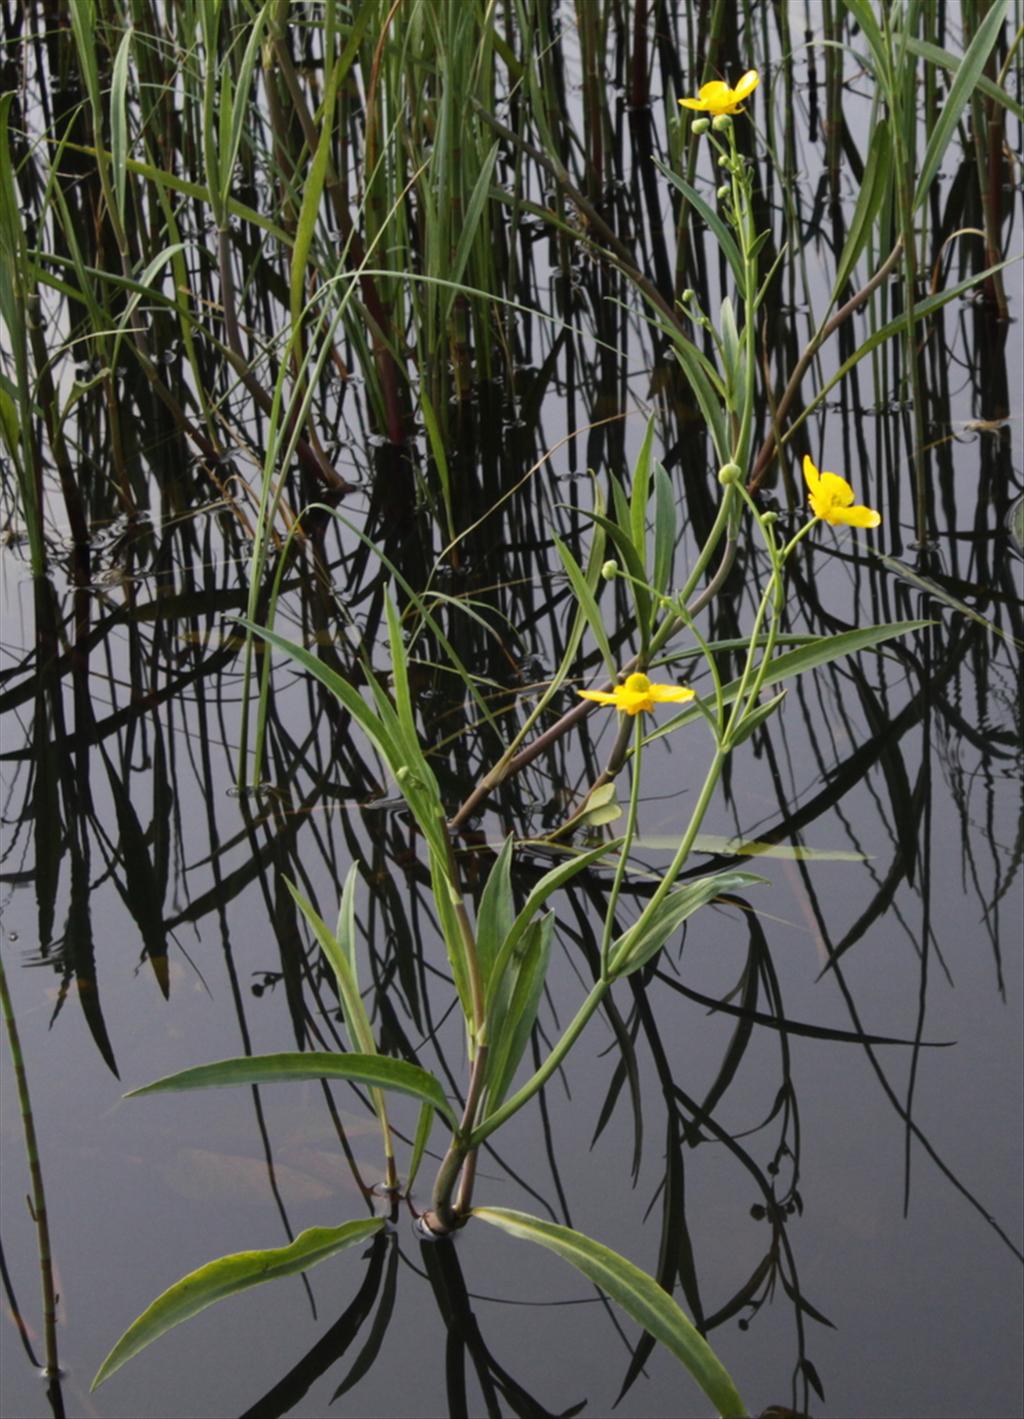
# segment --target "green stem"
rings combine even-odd
[[[629,934],[629,939],[634,939],[643,933],[648,923],[674,884],[688,857],[701,826],[720,776],[728,750],[719,747],[713,758],[679,847],[667,871]]]
[[[641,714],[636,714],[634,729],[634,752],[632,757],[630,797],[624,836],[606,909],[600,948],[600,976],[602,980],[608,978],[609,954],[614,923],[615,910],[626,870],[630,848],[635,832],[638,806],[643,734]]]
[[[60,1375],[56,1334],[56,1301],[46,1201],[32,1109],[19,1037],[2,960],[0,956],[0,1012],[4,1018],[22,1119],[32,1193],[31,1208],[36,1225],[42,1288],[44,1333],[46,1362],[45,1375],[55,1381]]]
[[[545,1084],[561,1063],[599,1005],[610,986],[609,981],[599,979],[595,984],[572,1020],[546,1060],[530,1079],[513,1095],[493,1113],[474,1129],[469,1140],[470,1146],[475,1148],[534,1096]]]

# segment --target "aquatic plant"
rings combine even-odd
[[[808,639],[797,648],[777,653],[787,559],[820,517],[835,522],[865,511],[845,507],[848,485],[832,473],[810,477],[814,516],[784,545],[778,541],[775,514],[760,512],[744,486],[755,398],[754,325],[760,296],[750,170],[737,150],[730,122],[723,156],[732,180],[727,216],[737,248],[738,312],[724,302],[719,327],[707,322],[721,356],[717,370],[705,361],[709,385],[722,401],[714,418],[732,456],[719,473],[720,507],[704,546],[681,590],[669,589],[667,547],[675,534],[668,518],[656,520],[653,557],[647,537],[648,500],[665,477],[650,459],[654,425],[649,426],[628,498],[612,482],[612,517],[595,507],[591,515],[598,536],[586,571],[560,546],[577,599],[576,622],[608,650],[608,635],[594,596],[598,578],[626,581],[632,596],[641,668],[625,671],[609,689],[578,691],[585,700],[616,708],[632,726],[632,745],[620,756],[630,767],[629,801],[621,837],[576,855],[543,875],[517,909],[512,881],[513,840],[509,836],[494,860],[474,921],[466,902],[439,785],[417,726],[403,618],[391,594],[384,603],[390,653],[389,687],[364,663],[370,699],[309,650],[252,621],[246,629],[285,654],[330,689],[384,761],[418,828],[427,853],[434,902],[465,1027],[468,1080],[460,1110],[453,1108],[439,1079],[416,1064],[379,1055],[361,993],[355,947],[356,867],[345,880],[337,926],[333,932],[293,882],[286,884],[331,966],[351,1048],[345,1053],[304,1052],[230,1059],[188,1070],[134,1091],[131,1098],[204,1087],[325,1078],[343,1079],[369,1087],[382,1131],[388,1215],[305,1231],[289,1247],[235,1254],[207,1264],[170,1287],[129,1327],[102,1364],[94,1384],[103,1383],[144,1346],[215,1301],[260,1282],[302,1270],[382,1231],[408,1202],[436,1119],[449,1131],[448,1144],[418,1225],[442,1244],[473,1220],[554,1251],[584,1274],[681,1360],[721,1415],[747,1413],[735,1384],[699,1331],[659,1283],[607,1245],[574,1229],[508,1208],[474,1205],[478,1149],[544,1088],[616,983],[647,966],[692,915],[727,894],[758,885],[764,880],[740,869],[681,879],[729,755],[781,708],[790,678],[846,655],[843,638]],[[634,922],[620,930],[616,914],[637,830],[644,749],[650,738],[676,732],[702,719],[714,740],[711,763],[673,857]],[[559,889],[600,861],[615,863],[605,911],[597,978],[560,1037],[526,1080],[514,1088],[536,1019],[558,921],[549,903]],[[697,629],[696,618],[721,582],[720,572],[694,597],[699,580],[719,549],[727,571],[745,521],[762,540],[771,568],[748,633],[739,678],[724,684],[716,655]],[[689,688],[652,681],[647,674],[672,639],[685,631],[699,647],[714,689],[706,701]],[[421,1105],[419,1128],[404,1178],[396,1163],[386,1101],[389,1090],[413,1096]],[[587,795],[577,820],[608,824],[622,814],[604,790],[608,775]],[[422,596],[399,577],[410,623],[429,630],[434,621]],[[694,704],[648,736],[644,716],[656,706]],[[873,646],[915,627],[916,622],[866,628],[859,644]],[[567,656],[551,684],[556,691],[570,674]],[[606,538],[623,563],[599,559]]]

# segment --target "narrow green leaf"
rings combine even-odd
[[[125,199],[128,143],[127,138],[127,90],[128,68],[134,31],[130,26],[125,29],[116,54],[111,76],[110,97],[110,116],[111,150],[115,202],[122,227],[125,223]]]
[[[883,35],[870,0],[844,0],[846,7],[859,26],[869,46],[876,81],[885,88],[888,84],[889,52]]]
[[[473,244],[477,237],[481,218],[490,196],[490,187],[495,164],[501,145],[496,141],[489,150],[482,163],[466,208],[458,243],[451,269],[444,273],[454,283],[460,282],[469,259]],[[442,318],[446,324],[450,316],[456,293],[452,291],[447,294]]]
[[[409,1062],[375,1054],[306,1051],[231,1058],[195,1067],[163,1078],[124,1095],[129,1098],[212,1087],[226,1087],[335,1078],[402,1093],[429,1103],[454,1124],[454,1116],[439,1081],[424,1069]]]
[[[445,511],[447,537],[450,542],[457,540],[454,522],[450,474],[446,450],[434,409],[425,387],[422,381],[418,395],[431,454],[434,462],[441,488],[442,500]]]
[[[742,290],[745,286],[745,272],[743,259],[732,232],[713,207],[681,176],[656,158],[655,165],[666,179],[681,193],[706,223],[726,257],[738,287]]]
[[[722,358],[725,371],[728,407],[734,411],[737,407],[738,393],[742,379],[738,331],[731,299],[727,296],[721,301],[719,322],[722,342]]]
[[[873,232],[875,221],[886,193],[891,189],[892,159],[892,147],[889,121],[885,118],[875,125],[871,136],[864,174],[844,245],[838,261],[835,280],[829,304],[835,304],[842,292],[860,256]]]
[[[653,1278],[617,1252],[573,1229],[506,1208],[474,1207],[473,1215],[514,1237],[544,1246],[572,1265],[622,1307],[630,1317],[662,1343],[681,1361],[721,1416],[742,1419],[748,1414],[731,1376],[676,1302]]]
[[[651,597],[646,588],[646,573],[628,532],[615,521],[596,513],[588,513],[589,517],[609,535],[629,574],[633,579],[629,584],[636,611],[637,625],[645,648],[649,638],[651,615]],[[628,509],[625,520],[628,529]],[[613,488],[617,486],[613,481]]]
[[[373,1056],[377,1051],[370,1021],[360,994],[354,964],[353,942],[342,943],[330,930],[296,885],[286,877],[282,877],[286,887],[314,933],[335,977],[340,1002],[351,1044],[359,1052]],[[343,892],[343,902],[351,902],[353,895],[353,877],[359,870],[354,862],[349,870]],[[342,916],[348,915],[344,906]]]
[[[477,947],[482,979],[486,984],[495,960],[512,927],[516,914],[511,882],[511,869],[515,838],[510,834],[506,839],[491,869],[481,897],[477,921]]]
[[[743,872],[725,872],[698,879],[670,892],[650,919],[645,923],[643,916],[614,943],[610,957],[610,974],[615,977],[625,976],[640,968],[656,954],[677,928],[700,908],[723,893],[741,890],[752,885],[764,884],[767,879]]]
[[[287,1247],[235,1253],[210,1262],[185,1276],[165,1291],[137,1318],[117,1342],[103,1362],[92,1383],[91,1389],[95,1390],[135,1355],[161,1336],[216,1302],[261,1283],[302,1272],[340,1251],[369,1239],[387,1226],[385,1218],[367,1218],[331,1228],[321,1227],[306,1229]]]
[[[492,1112],[504,1100],[527,1045],[535,1022],[548,967],[555,920],[551,912],[532,922],[504,974],[494,1006],[493,1023],[489,1023],[490,1056],[488,1062],[488,1112]]]
[[[782,653],[772,660],[763,682],[765,688],[867,649],[871,649],[889,640],[921,629],[934,623],[926,620],[916,620],[863,628],[816,638],[794,650]],[[701,717],[699,711],[692,705],[648,735],[644,742],[651,742]],[[738,679],[723,686],[723,703],[729,704],[735,699],[740,683]]]
[[[552,894],[570,881],[578,874],[618,847],[620,841],[614,841],[578,855],[552,869],[537,882],[527,899],[503,945],[491,974],[491,980],[488,984],[488,1000],[501,977],[505,966],[535,915]]]
[[[221,189],[221,202],[225,208],[229,206],[234,171],[246,126],[251,120],[253,100],[251,89],[253,71],[261,52],[266,22],[276,0],[266,0],[251,23],[251,29],[239,69],[237,83],[234,89]]]
[[[453,980],[466,1023],[470,1053],[474,1050],[472,1035],[473,1004],[469,970],[466,958],[466,944],[463,938],[460,923],[455,909],[458,895],[457,890],[450,881],[447,864],[431,849],[429,853],[432,891],[439,924],[445,943]]]
[[[777,695],[746,713],[733,734],[729,742],[729,747],[734,748],[747,740],[781,705],[789,690],[784,689]]]
[[[907,34],[902,40],[908,50],[918,56],[924,58],[934,65],[955,74],[961,65],[963,56],[951,52],[929,42]],[[980,92],[1005,108],[1020,121],[1024,123],[1024,106],[1012,98],[1006,91],[982,73],[977,80],[977,87]]]
[[[659,595],[665,594],[670,583],[673,569],[677,528],[676,507],[671,480],[660,461],[655,468],[654,564],[653,587]]]
[[[724,464],[728,456],[728,439],[722,409],[722,403],[703,365],[704,361],[698,348],[684,336],[678,334],[673,337],[674,352],[689,382],[701,413],[711,434],[718,460]]]
[[[585,575],[570,550],[556,534],[552,533],[552,540],[566,570],[577,602],[595,639],[609,674],[613,676],[616,672],[616,665],[597,602]]]
[[[340,66],[336,62],[329,77],[322,107],[321,127],[316,150],[302,189],[303,193],[291,261],[289,295],[291,323],[298,326],[305,301],[306,265],[320,209],[320,204],[328,172],[332,145],[334,141],[333,116]]]
[[[420,1110],[405,1186],[406,1193],[411,1192],[429,1141],[435,1115],[435,1110],[425,1102]]]
[[[646,575],[647,559],[646,533],[647,509],[650,494],[651,458],[654,430],[654,420],[653,415],[648,421],[641,447],[633,470],[630,503],[630,531],[633,544]]]
[[[915,211],[925,200],[933,180],[965,107],[973,93],[1002,27],[1009,0],[994,0],[977,29],[957,68],[951,88],[939,112],[938,120],[930,134],[921,167],[914,198]]]

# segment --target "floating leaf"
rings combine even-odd
[[[210,1262],[185,1276],[165,1291],[136,1319],[111,1350],[94,1378],[91,1388],[95,1390],[136,1354],[164,1334],[217,1301],[267,1281],[301,1272],[346,1248],[363,1242],[386,1226],[385,1218],[371,1218],[346,1223],[334,1228],[311,1228],[302,1232],[288,1247],[235,1253]]]
[[[722,1416],[746,1416],[747,1411],[731,1377],[708,1344],[675,1301],[652,1277],[612,1249],[570,1228],[509,1209],[493,1207],[474,1207],[472,1215],[518,1238],[542,1245],[574,1266],[618,1304],[681,1361]]]

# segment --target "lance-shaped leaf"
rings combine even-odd
[[[192,1068],[160,1079],[127,1094],[126,1098],[212,1087],[236,1086],[334,1078],[410,1095],[430,1104],[454,1124],[455,1119],[439,1081],[427,1071],[406,1061],[375,1054],[305,1051],[231,1058]]]
[[[676,929],[691,915],[718,895],[766,882],[765,878],[743,872],[723,872],[696,880],[669,893],[650,917],[645,914],[613,944],[610,960],[610,972],[613,977],[624,976],[640,968],[660,949]]]
[[[264,1282],[301,1272],[346,1248],[363,1242],[386,1226],[385,1218],[370,1218],[349,1222],[333,1228],[318,1227],[305,1230],[287,1247],[235,1253],[212,1261],[183,1277],[164,1292],[138,1317],[116,1343],[97,1372],[91,1387],[94,1391],[131,1358],[168,1331],[215,1302]]]
[[[473,1215],[514,1237],[544,1246],[568,1262],[602,1290],[679,1359],[722,1416],[746,1416],[747,1411],[733,1381],[713,1351],[676,1302],[652,1277],[612,1249],[570,1228],[509,1209],[492,1207],[473,1208]]]
[[[653,587],[658,594],[665,594],[671,581],[677,531],[676,505],[671,480],[662,463],[657,463],[654,472],[655,500],[654,554]]]
[[[477,947],[482,977],[486,984],[501,947],[512,927],[516,914],[511,882],[511,868],[514,840],[511,833],[506,839],[491,869],[481,897],[477,920]]]
[[[311,928],[334,974],[342,1011],[352,1047],[365,1054],[376,1054],[377,1050],[369,1018],[358,987],[353,940],[350,933],[353,927],[354,880],[358,872],[357,864],[352,864],[346,877],[339,916],[339,935],[333,934],[299,889],[287,878],[283,879],[289,892]]]
[[[575,876],[606,855],[614,852],[621,844],[621,840],[614,840],[573,858],[550,870],[534,886],[506,938],[492,970],[487,986],[488,1006],[497,986],[501,981],[505,967],[515,952],[522,937],[536,914],[551,895]]]
[[[863,628],[815,638],[794,649],[775,656],[770,663],[762,684],[762,690],[793,677],[881,644],[886,641],[921,629],[934,623],[927,620],[913,620]],[[644,744],[649,743],[702,716],[697,708],[690,706],[645,737]],[[737,679],[723,686],[722,696],[724,705],[735,701],[741,682]]]
[[[488,1036],[491,1050],[487,1074],[489,1109],[493,1111],[504,1099],[526,1047],[535,1021],[547,971],[554,926],[554,913],[548,913],[543,917],[532,922],[506,965],[488,1016]]]

